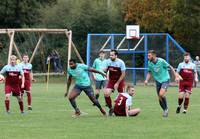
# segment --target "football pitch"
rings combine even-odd
[[[67,99],[63,97],[64,95],[64,84],[49,84],[49,88],[46,92],[46,85],[37,83],[38,84],[33,84],[32,90],[33,104],[33,111],[29,112],[25,104],[26,114],[22,115],[19,112],[18,103],[14,97],[11,98],[11,114],[7,115],[4,110],[4,101],[3,84],[0,85],[0,139],[196,139],[200,137],[200,96],[200,88],[194,88],[187,114],[175,114],[177,103],[177,87],[169,87],[167,96],[169,107],[169,118],[163,118],[161,109],[158,103],[154,87],[150,86],[146,87],[142,86],[136,86],[136,95],[133,100],[133,107],[139,107],[143,111],[136,117],[132,117],[128,118],[124,117],[103,117],[96,107],[94,107],[84,93],[81,94],[77,100],[78,105],[81,111],[85,114],[78,118],[72,118],[73,111]],[[105,108],[105,104],[102,93],[99,98],[101,103]],[[24,99],[26,105],[26,96]],[[116,96],[116,92],[112,97]]]

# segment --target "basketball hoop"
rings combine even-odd
[[[140,37],[139,34],[140,36],[139,26],[140,25],[127,25],[126,28],[126,39],[140,39]]]

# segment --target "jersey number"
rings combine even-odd
[[[120,106],[123,100],[123,97],[120,97],[120,99],[118,103],[118,106]]]

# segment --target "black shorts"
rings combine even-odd
[[[79,94],[83,91],[84,91],[87,96],[94,96],[94,92],[92,87],[90,86],[85,86],[75,85],[73,89],[74,90]]]
[[[96,79],[95,84],[96,89],[100,89],[105,88],[106,84],[106,80],[97,81],[99,80],[97,80]]]
[[[169,81],[164,82],[160,83],[161,82],[156,81],[156,86],[157,94],[159,95],[160,90],[161,88],[167,90],[167,89],[169,85]]]

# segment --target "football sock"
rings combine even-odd
[[[27,98],[28,106],[31,106],[32,96],[31,98],[31,93],[29,92],[27,92]]]
[[[77,106],[75,100],[73,99],[69,99],[70,102],[72,106],[75,110],[77,110]]]
[[[5,106],[7,113],[9,110],[10,101],[9,100],[5,100]]]
[[[95,96],[97,100],[99,98],[99,94],[97,94]]]
[[[105,97],[105,99],[106,103],[109,108],[112,108],[112,101],[110,95],[109,97]]]
[[[189,98],[185,98],[184,105],[184,109],[187,110],[189,103]]]
[[[89,98],[93,103],[95,105],[100,109],[102,109],[102,108],[99,102],[95,97],[93,94],[92,96],[88,96]]]
[[[163,104],[162,100],[159,100],[159,103],[162,109],[165,110],[164,104]]]
[[[20,111],[23,112],[24,108],[23,107],[23,101],[18,101],[20,107]]]
[[[178,103],[179,107],[181,107],[183,100],[183,98],[178,98]]]
[[[164,105],[164,110],[167,110],[168,109],[166,97],[164,97],[166,96],[162,97],[163,107]]]

